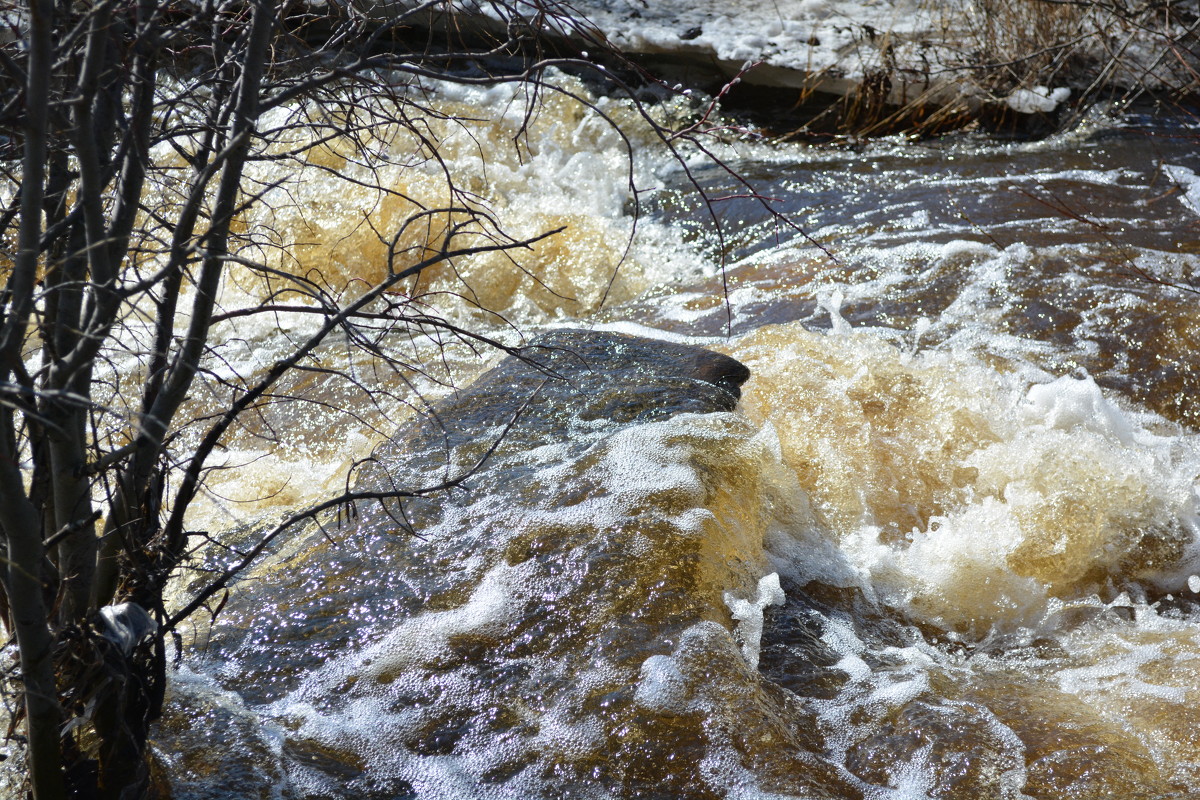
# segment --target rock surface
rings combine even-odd
[[[168,747],[230,776],[224,789],[264,797],[272,786],[295,786],[299,797],[559,796],[565,786],[582,796],[716,798],[757,782],[769,791],[813,798],[858,798],[853,782],[822,758],[813,712],[759,675],[755,667],[763,608],[781,596],[762,547],[775,518],[758,510],[787,504],[771,441],[739,415],[719,412],[733,410],[748,369],[733,359],[699,348],[610,333],[559,331],[547,334],[400,430],[358,485],[384,480],[435,482],[449,463],[472,463],[500,441],[483,466],[455,490],[393,508],[390,516],[365,507],[356,525],[326,537],[313,533],[247,576],[220,619],[207,648],[214,677],[238,702],[213,710],[210,694],[181,683],[164,728],[180,738]],[[239,750],[213,746],[212,727],[238,728]]]
[[[749,378],[749,369],[734,359],[703,348],[611,332],[576,330],[559,330],[543,334],[473,382],[469,387],[436,403],[375,450],[374,463],[362,472],[358,485],[382,489],[393,485],[415,488],[403,466],[418,454],[424,460],[423,475],[438,461],[450,469],[467,469],[495,447],[482,471],[503,467],[508,456],[526,449],[571,440],[583,432],[594,432],[600,423],[622,424],[663,419],[682,412],[703,413],[734,410],[740,396],[740,386]]]

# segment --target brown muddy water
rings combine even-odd
[[[289,446],[265,449],[251,433],[230,448],[230,463],[253,463],[252,478],[218,479],[191,525],[228,540],[343,486],[350,463],[371,453],[391,430],[370,480],[427,483],[471,464],[519,406],[530,415],[465,487],[395,514],[370,508],[331,539],[312,531],[295,536],[243,579],[215,625],[198,624],[173,678],[169,712],[156,731],[156,751],[176,798],[941,798],[1136,799],[1200,797],[1200,563],[1196,276],[1200,258],[1200,129],[1115,112],[1042,143],[998,143],[966,134],[936,142],[883,141],[846,149],[730,143],[722,154],[774,198],[806,235],[775,225],[750,201],[718,203],[732,236],[715,242],[671,161],[635,132],[637,178],[654,191],[649,214],[634,225],[619,140],[596,118],[563,100],[542,110],[523,157],[506,144],[522,120],[503,91],[453,92],[440,101],[499,121],[444,143],[450,166],[523,234],[566,223],[568,229],[532,254],[523,273],[482,258],[431,281],[439,311],[517,343],[509,327],[459,301],[462,282],[531,338],[557,328],[602,330],[706,347],[735,357],[751,369],[737,406],[672,356],[637,369],[597,354],[606,371],[528,404],[532,383],[490,379],[482,390],[451,392],[443,366],[461,388],[485,366],[453,346],[426,376],[374,375],[395,401],[378,409],[314,381],[294,391],[327,404],[278,412]],[[385,230],[407,213],[400,203],[347,193],[316,171],[286,187],[293,204],[251,224],[278,230],[296,264],[367,279],[380,273],[380,244],[360,223],[364,210]],[[230,368],[254,369],[308,320],[231,323],[223,353]],[[391,178],[409,196],[437,198],[444,189],[435,170],[408,167]],[[234,276],[226,301],[255,294],[254,281]],[[409,392],[446,397],[433,417]],[[720,193],[722,176],[699,169],[698,178]],[[357,167],[331,150],[329,160],[348,174]],[[420,340],[396,340],[422,358]]]

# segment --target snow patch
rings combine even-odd
[[[1041,113],[1049,113],[1053,111],[1070,97],[1071,92],[1070,88],[1057,88],[1053,89],[1039,85],[1029,89],[1018,89],[1008,96],[1005,101],[1008,107],[1014,111],[1024,114]]]
[[[1200,177],[1192,169],[1182,166],[1163,164],[1162,169],[1163,173],[1183,190],[1181,201],[1190,211],[1200,215]]]

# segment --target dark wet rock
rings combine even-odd
[[[468,441],[509,420],[520,407],[522,420],[510,432],[515,440],[564,438],[560,425],[576,418],[587,420],[603,419],[616,423],[653,420],[684,412],[701,413],[732,410],[740,397],[740,386],[749,378],[749,369],[735,359],[703,348],[617,333],[577,330],[562,330],[545,333],[475,381],[469,388],[434,405],[428,419],[406,427],[395,439],[414,434],[419,442],[445,435],[452,445]],[[440,432],[422,431],[425,426]]]
[[[782,608],[770,608],[766,618],[766,631],[761,652],[760,668],[762,673],[778,685],[801,697],[833,699],[847,682],[848,675],[836,666],[842,657],[821,638],[824,633],[823,616],[806,608],[805,595],[788,592],[789,602]]]
[[[733,410],[740,397],[740,386],[749,378],[749,369],[733,358],[699,347],[617,333],[579,330],[559,330],[543,334],[473,382],[468,388],[435,404],[379,447],[359,477],[359,486],[385,490],[389,488],[416,488],[436,481],[415,482],[409,467],[419,457],[422,475],[430,476],[432,464],[440,464],[447,480],[483,461],[481,472],[520,468],[510,457],[530,448],[582,439],[581,435],[600,428],[659,420],[681,413],[708,413]]]
[[[749,371],[739,362],[704,349],[612,333],[557,331],[537,339],[457,394],[401,427],[360,482],[429,480],[473,462],[500,443],[462,487],[389,509],[363,507],[356,526],[327,539],[316,533],[250,575],[228,607],[209,646],[216,675],[250,706],[317,710],[330,726],[293,723],[276,768],[296,780],[320,779],[331,797],[356,797],[377,784],[453,763],[464,781],[503,785],[507,794],[532,786],[569,787],[581,796],[721,798],[743,782],[789,796],[851,800],[862,796],[854,778],[824,756],[828,748],[809,700],[767,681],[746,659],[724,596],[752,596],[767,566],[759,552],[766,524],[743,511],[760,503],[752,426],[741,416],[713,413],[734,409]],[[368,735],[358,725],[365,715],[373,720]],[[558,796],[536,789],[526,796]]]

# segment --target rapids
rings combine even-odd
[[[1200,130],[1111,110],[1071,132],[1037,143],[996,142],[967,133],[923,144],[888,140],[842,148],[730,141],[720,153],[804,230],[778,225],[749,199],[717,204],[731,235],[715,240],[679,172],[617,100],[595,100],[634,129],[633,179],[650,194],[649,214],[635,220],[620,139],[588,110],[556,96],[531,121],[529,153],[514,153],[510,139],[525,121],[508,90],[443,90],[442,108],[494,120],[467,132],[441,131],[445,165],[522,235],[566,224],[518,270],[484,257],[431,277],[425,303],[507,341],[565,327],[626,333],[719,350],[751,368],[736,409],[681,407],[660,415],[587,414],[560,397],[561,422],[496,454],[495,470],[407,520],[367,511],[353,527],[297,535],[244,577],[214,624],[199,623],[174,673],[168,711],[155,733],[156,752],[175,798],[633,798],[1180,798],[1200,796],[1200,552],[1196,276],[1200,261]],[[464,348],[448,347],[421,376],[380,376],[393,405],[334,410],[351,399],[319,385],[293,387],[326,401],[326,408],[273,421],[289,430],[289,447],[266,453],[250,431],[230,449],[230,463],[254,463],[252,479],[216,476],[191,526],[232,537],[337,490],[354,461],[381,451],[389,480],[423,482],[475,463],[479,442],[454,443],[451,414],[442,448],[378,442],[437,419],[417,397],[453,397],[486,365]],[[398,199],[353,194],[318,169],[284,187],[289,201],[246,223],[276,230],[295,269],[369,280],[380,271],[381,245],[361,214],[392,230],[409,210]],[[285,316],[229,324],[229,368],[262,369],[278,339],[311,321]],[[399,197],[444,197],[438,168],[416,163],[392,175]],[[487,394],[493,434],[523,405],[518,392]],[[697,177],[718,195],[726,177],[698,166]],[[225,289],[230,297],[260,290],[236,274]],[[365,170],[331,146],[326,166]]]

